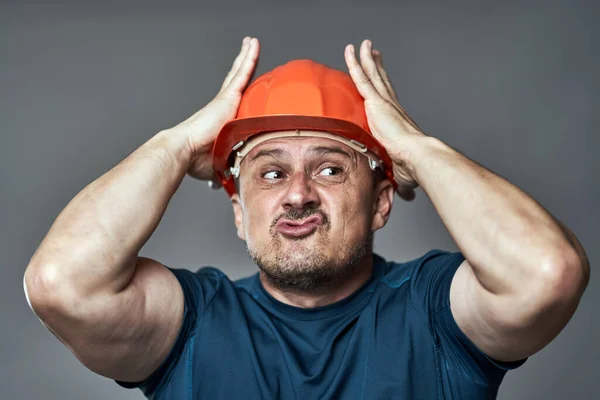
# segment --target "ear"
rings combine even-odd
[[[235,193],[231,198],[232,205],[234,214],[234,220],[237,230],[237,234],[240,239],[245,241],[245,237],[243,221],[243,208],[239,194]]]
[[[371,232],[375,232],[385,226],[390,215],[394,199],[394,189],[392,183],[387,179],[383,179],[377,185],[374,190],[373,216],[371,228]]]

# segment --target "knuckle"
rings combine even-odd
[[[366,84],[371,82],[371,79],[365,74],[361,74],[359,80],[361,84]]]

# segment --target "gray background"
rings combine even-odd
[[[78,191],[122,160],[159,130],[172,126],[202,107],[215,95],[245,35],[259,36],[262,46],[258,75],[293,58],[310,58],[344,70],[343,48],[348,42],[358,45],[363,38],[370,38],[383,53],[384,61],[404,107],[429,135],[434,135],[525,190],[574,231],[587,251],[593,267],[599,256],[597,210],[600,199],[596,160],[600,119],[593,106],[599,106],[598,6],[590,2],[412,2],[265,2],[239,0],[201,3],[117,2],[36,4],[1,4],[0,17],[1,234],[2,274],[0,281],[0,310],[4,327],[0,332],[0,396],[4,399],[141,399],[139,391],[128,391],[88,371],[40,324],[26,304],[21,280],[28,261],[58,214]],[[194,269],[207,264],[218,266],[235,279],[256,272],[234,230],[231,207],[224,192],[215,192],[187,176],[153,236],[140,253],[172,266]],[[594,307],[600,299],[600,289],[595,273],[574,317],[557,339],[517,370],[508,373],[500,391],[499,399],[600,399],[597,338],[600,332]],[[431,248],[457,249],[423,190],[412,204],[397,199],[389,224],[376,237],[376,250],[386,258],[400,261],[418,257]]]

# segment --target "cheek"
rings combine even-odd
[[[354,239],[367,235],[370,231],[372,219],[372,199],[371,194],[362,182],[369,182],[368,176],[364,176],[364,171],[356,171],[357,174],[354,180],[346,182],[340,190],[328,194],[324,193],[328,205],[332,215],[332,219],[337,219],[337,226],[344,231],[344,235],[349,238]],[[332,220],[332,227],[334,223]]]
[[[246,234],[246,239],[252,241],[260,241],[261,239],[269,236],[270,225],[275,217],[274,211],[272,211],[271,204],[264,201],[254,201],[252,202],[248,202],[245,208],[244,217],[244,227]]]
[[[342,198],[329,199],[329,207],[331,219],[332,231],[336,232],[336,235],[340,235],[351,240],[368,234],[371,225],[370,210],[365,202],[350,202],[348,197]]]

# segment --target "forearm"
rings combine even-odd
[[[528,285],[547,272],[554,273],[552,267],[563,260],[573,260],[574,250],[570,243],[569,233],[537,202],[508,181],[477,164],[437,139],[425,136],[421,143],[412,147],[410,165],[416,180],[429,197],[455,242],[473,268],[478,279],[485,288],[494,293],[508,293]]]
[[[112,169],[90,184],[75,196],[58,216],[29,263],[26,274],[34,275],[36,280],[45,280],[44,285],[67,283],[80,293],[117,292],[126,286],[134,271],[138,252],[154,231],[163,215],[168,203],[180,184],[190,163],[187,139],[168,131],[163,131],[150,139]]]

